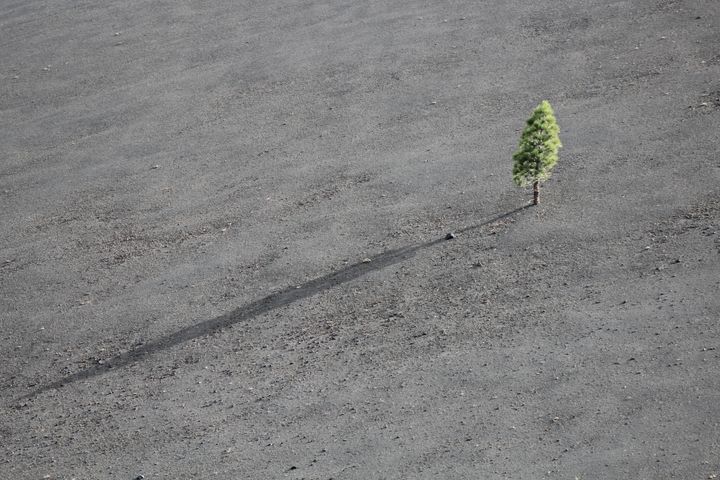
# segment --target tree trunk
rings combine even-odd
[[[533,184],[533,205],[538,205],[539,203],[539,183],[540,182],[536,181]]]

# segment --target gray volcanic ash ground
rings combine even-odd
[[[90,2],[0,1],[0,479],[336,479],[708,479],[720,475],[720,6],[716,0],[578,1],[156,1]],[[525,209],[530,193],[511,184],[511,159],[525,120],[543,98],[554,106],[564,147],[553,177],[541,190],[541,206]]]

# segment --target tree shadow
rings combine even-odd
[[[415,255],[420,250],[428,248],[445,241],[446,236],[430,241],[387,251],[372,258],[349,266],[343,269],[307,282],[298,286],[291,286],[219,316],[187,327],[158,339],[106,360],[103,364],[96,365],[42,386],[21,397],[21,399],[28,399],[47,391],[101,375],[115,368],[119,368],[143,361],[150,356],[191,340],[217,332],[239,323],[247,321],[263,314],[317,294],[343,284],[370,273],[407,260]],[[499,214],[485,221],[457,230],[458,234],[482,227],[513,215],[532,206],[529,204],[505,213]]]

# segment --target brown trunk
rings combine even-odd
[[[539,181],[538,183],[537,181],[533,183],[533,205],[538,205],[539,203]]]

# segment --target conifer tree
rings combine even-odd
[[[520,186],[533,185],[533,205],[537,205],[539,201],[539,184],[550,178],[550,172],[558,160],[558,150],[562,147],[559,137],[559,130],[552,107],[548,101],[544,100],[538,106],[527,121],[520,140],[518,149],[513,156],[514,163],[513,170],[513,181]]]

